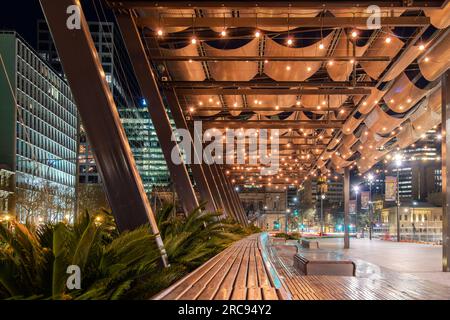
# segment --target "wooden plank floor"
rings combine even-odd
[[[259,300],[277,300],[283,296],[275,287],[271,280],[270,275],[263,260],[260,247],[258,244],[258,235],[252,235],[234,244],[217,255],[176,283],[153,298],[157,300]]]
[[[410,278],[390,276],[387,278],[366,278],[335,276],[308,276],[302,275],[292,267],[292,257],[295,252],[294,247],[279,251],[275,248],[270,254],[273,264],[277,270],[287,289],[291,293],[293,300],[413,300],[411,299],[425,300],[429,299],[436,300],[446,300],[450,299],[450,288],[443,286],[439,286],[427,281]]]

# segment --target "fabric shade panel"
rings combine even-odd
[[[195,61],[168,61],[167,64],[168,69],[173,80],[188,81],[202,81],[206,79],[206,76],[201,62]],[[197,46],[193,44],[189,44],[183,48],[175,49],[170,49],[160,48],[162,55],[169,56],[198,56]]]
[[[355,144],[357,140],[358,140],[354,134],[348,134],[350,135],[345,135],[342,140],[342,144],[349,148]]]
[[[419,88],[415,86],[415,84],[411,82],[406,74],[402,73],[395,81],[392,87],[388,91],[385,95],[383,99],[390,109],[398,113],[403,113],[407,111],[411,108],[425,95],[427,91]]]
[[[393,58],[400,51],[404,44],[401,40],[396,37],[388,28],[383,28],[378,34],[372,45],[366,50],[365,56],[369,57],[376,56],[387,56]],[[378,79],[381,74],[386,68],[389,65],[389,61],[361,61],[360,64],[367,74],[373,79]],[[385,40],[387,35],[391,38],[391,44],[386,44]]]
[[[302,95],[300,99],[302,106],[309,108],[317,108],[313,112],[321,114],[324,112],[319,110],[321,109],[332,108],[336,109],[342,106],[342,105],[347,99],[348,95]]]
[[[210,72],[212,78],[218,81],[250,81],[258,72],[258,63],[249,61],[209,61],[208,65]],[[218,49],[210,46],[206,43],[203,45],[207,56],[217,56],[221,57],[234,56],[257,56],[258,54],[259,41],[255,38],[248,43],[236,49]]]
[[[344,159],[340,156],[335,153],[334,153],[331,158],[331,163],[332,161],[333,167],[337,170],[338,170],[342,168],[350,166],[353,163],[350,161],[348,161]]]
[[[240,110],[233,110],[234,108],[238,108],[240,109],[244,107],[244,105],[243,96],[239,95],[229,96],[231,95],[225,95],[222,97],[224,101],[228,108],[228,110],[232,116],[236,116],[240,115],[242,111]]]
[[[441,88],[439,87],[427,96],[427,102],[428,108],[437,113],[441,114],[442,94]]]
[[[362,143],[364,147],[363,151],[360,153],[364,154],[367,153],[367,150],[373,150],[379,148],[384,145],[387,141],[391,139],[391,137],[387,137],[387,138],[381,136],[374,131],[368,128],[364,128],[364,129],[359,139]]]
[[[322,62],[315,62],[293,61],[288,63],[284,62],[271,61],[271,62],[264,65],[264,73],[275,81],[304,81],[313,75],[321,66]],[[328,47],[331,42],[334,32],[330,32],[322,41],[319,40],[315,43],[309,46],[299,48],[289,47],[278,43],[272,39],[266,37],[266,41],[264,55],[269,57],[272,56],[294,56],[298,57],[307,56],[326,56]],[[319,49],[320,42],[324,45],[324,49]]]
[[[181,101],[185,103],[187,109],[194,108],[195,112],[195,115],[200,116],[212,116],[218,114],[221,110],[212,110],[214,109],[221,108],[222,104],[219,96],[207,95],[197,95],[193,96],[184,96]],[[210,109],[202,110],[202,108],[212,107]]]
[[[371,88],[371,94],[359,105],[358,110],[361,114],[368,114],[379,102],[386,92],[384,91],[379,90],[376,88]]]
[[[174,33],[182,31],[190,28],[188,27],[166,27],[164,24],[164,17],[179,17],[192,18],[195,13],[193,9],[165,9],[163,13],[155,10],[136,9],[137,14],[141,18],[148,18],[145,26],[149,28],[154,31],[160,29],[164,30],[164,33]]]
[[[343,126],[343,131],[342,131],[345,135],[353,133],[358,126],[360,125],[363,120],[363,118],[362,117],[358,119],[353,116],[350,116],[346,121]]]
[[[420,138],[420,134],[419,134],[414,130],[412,125],[411,122],[407,122],[406,124],[401,127],[404,128],[400,131],[396,138],[397,138],[397,146],[402,149],[410,145],[416,141]]]
[[[424,9],[426,16],[430,17],[431,23],[435,28],[442,29],[449,27],[450,23],[450,2],[446,2],[446,6],[442,9],[432,8],[428,8]]]
[[[399,59],[397,63],[386,73],[384,77],[384,81],[390,81],[394,79],[398,76],[421,54],[421,50],[419,49],[420,45],[419,43],[418,45],[414,45],[406,49],[403,56]]]
[[[329,75],[332,80],[337,81],[347,81],[353,69],[353,64],[349,61],[333,61],[327,63],[326,68]],[[345,31],[342,31],[339,36],[337,43],[332,55],[333,57],[352,56],[353,54],[353,42],[349,41],[348,37]],[[369,45],[367,44],[361,47],[357,46],[355,48],[355,53],[356,57],[363,56]]]
[[[429,81],[433,81],[437,79],[440,75],[450,67],[450,32],[447,32],[445,38],[441,41],[434,47],[430,51],[424,58],[419,61],[419,67],[420,71],[425,78]]]
[[[369,113],[364,121],[367,127],[373,131],[379,134],[385,134],[390,133],[394,129],[400,125],[405,119],[393,117],[384,112],[379,106],[375,106],[375,108]]]

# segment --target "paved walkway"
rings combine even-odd
[[[343,250],[343,239],[324,239],[320,241],[320,247],[326,249],[332,249],[341,252],[345,255],[355,260],[355,264],[359,259],[360,266],[369,269],[367,270],[361,269],[360,276],[375,276],[379,273],[384,273],[388,274],[392,272],[399,273],[404,277],[413,276],[419,279],[432,281],[441,285],[445,285],[450,287],[450,273],[446,273],[442,272],[442,246],[434,245],[386,241],[374,239],[375,240],[361,239],[351,239],[351,248],[347,250]]]
[[[450,299],[450,274],[440,272],[440,265],[441,247],[429,245],[387,242],[382,240],[352,239],[351,249],[347,250],[342,249],[343,243],[342,239],[322,239],[320,243],[321,250],[332,250],[340,253],[354,261],[358,267],[356,277],[305,276],[298,273],[293,267],[293,256],[297,250],[294,246],[284,245],[273,246],[274,260],[278,260],[276,266],[295,299],[432,299]]]

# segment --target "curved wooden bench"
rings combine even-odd
[[[275,269],[271,264],[265,251],[266,234],[250,236],[237,242],[217,255],[189,274],[168,288],[164,290],[152,298],[154,300],[275,300],[288,298],[287,294],[282,286]]]

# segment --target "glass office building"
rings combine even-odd
[[[139,172],[146,192],[150,192],[154,186],[167,186],[169,182],[169,175],[162,151],[147,109],[145,101],[135,96],[136,88],[128,82],[131,75],[129,67],[123,57],[126,51],[121,42],[121,38],[112,22],[88,21],[89,28],[103,68],[105,72],[106,79],[109,84],[126,134]],[[102,182],[100,175],[93,156],[93,152],[81,123],[79,145],[79,184],[98,184]],[[63,72],[58,55],[53,43],[46,21],[42,20],[38,22],[38,52],[57,70],[63,75]]]
[[[76,162],[77,148],[77,111],[68,85],[64,79],[23,40],[14,32],[0,32],[0,54],[2,58],[0,62],[0,163],[11,170],[15,170],[15,202],[16,216],[22,220],[31,219],[57,221],[70,218],[74,211],[75,201]]]

